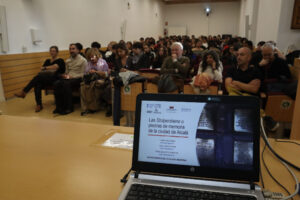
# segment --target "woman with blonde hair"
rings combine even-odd
[[[81,84],[81,107],[82,111],[81,115],[86,115],[84,114],[92,113],[98,110],[100,105],[99,101],[104,101],[107,105],[107,109],[106,116],[111,116],[111,91],[109,77],[110,72],[108,65],[104,59],[102,59],[102,56],[98,50],[99,49],[91,48],[86,54],[88,62],[83,80]]]

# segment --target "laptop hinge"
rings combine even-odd
[[[254,182],[251,181],[250,184],[250,190],[255,190],[255,186]]]
[[[140,171],[138,169],[136,172],[135,170],[134,177],[134,178],[138,178],[138,177],[140,173]]]

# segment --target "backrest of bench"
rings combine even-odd
[[[0,73],[1,73],[4,95],[6,99],[13,97],[15,93],[23,89],[30,80],[39,72],[41,67],[46,59],[50,58],[49,52],[40,52],[36,53],[15,54],[5,55],[0,55]],[[59,52],[59,57],[65,59],[69,57],[69,50],[63,50]]]

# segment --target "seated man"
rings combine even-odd
[[[255,52],[252,53],[252,58],[250,63],[253,65],[257,66],[258,68],[258,65],[262,59],[262,48],[265,43],[264,41],[260,41],[257,45],[257,47],[255,51]]]
[[[249,64],[251,60],[251,56],[252,52],[249,48],[245,47],[243,47],[238,50],[237,61],[238,66],[237,67],[235,66],[227,70],[227,76],[225,80],[225,87],[229,95],[258,95],[260,87],[261,81],[261,74],[259,70],[255,67],[251,65],[250,67]]]
[[[174,42],[171,46],[171,56],[166,57],[163,63],[160,71],[161,75],[168,74],[172,76],[178,88],[179,92],[183,92],[183,83],[184,79],[188,76],[188,72],[190,68],[190,61],[188,57],[182,56],[183,52],[183,45],[179,42]]]
[[[155,54],[147,44],[144,44],[144,54],[143,56],[145,60],[145,66],[142,67],[147,68],[153,67],[152,66],[156,55]]]
[[[146,61],[146,57],[144,55],[143,51],[143,47],[142,43],[138,42],[135,42],[133,45],[132,53],[133,53],[132,55],[128,57],[127,64],[128,70],[135,71],[140,69],[141,68],[145,68],[147,66]]]
[[[87,63],[86,59],[79,54],[79,50],[76,44],[70,44],[69,49],[70,53],[70,57],[66,61],[66,73],[61,76],[61,80],[56,81],[54,84],[54,92],[55,98],[56,108],[53,112],[54,114],[58,113],[59,114],[68,114],[72,112],[73,112],[72,91],[73,88],[79,88]]]
[[[261,83],[261,79],[262,79],[260,71],[255,67],[253,65],[249,65],[251,58],[252,51],[248,47],[243,47],[238,50],[237,61],[238,66],[233,67],[228,70],[226,79],[225,80],[225,87],[229,94],[230,95],[244,95],[242,96],[258,95]],[[275,121],[269,116],[265,116],[263,110],[261,110],[261,114],[264,118],[264,120],[267,130],[271,131],[275,131],[279,127],[279,123]]]
[[[278,51],[274,46],[273,44],[267,43],[262,47],[262,53],[263,59],[259,62],[259,66],[266,84],[265,85],[267,92],[280,92],[287,86],[286,81],[291,79],[291,74],[286,61],[278,56]],[[272,81],[270,83],[270,80],[274,80]]]

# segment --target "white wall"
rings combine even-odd
[[[8,31],[9,49],[11,50],[8,52],[22,52],[22,47],[25,46],[32,51],[36,51],[40,48],[33,46],[30,40],[31,36],[30,35],[29,28],[37,25],[37,21],[38,17],[33,16],[35,15],[34,9],[32,6],[32,0],[1,0],[0,5],[4,5],[6,8],[7,27]]]
[[[295,45],[299,50],[300,48],[300,30],[298,29],[291,29],[292,16],[293,14],[294,0],[283,0],[282,3],[281,10],[281,14],[279,23],[279,27],[277,40],[277,44],[278,48],[282,50],[285,54],[286,53],[288,48],[290,45]]]
[[[254,41],[256,41],[257,24],[259,7],[259,0],[241,0],[240,11],[239,31],[239,33],[238,35],[242,37],[246,37],[251,40]],[[249,16],[249,23],[250,24],[246,25],[246,17]],[[246,31],[246,26],[249,26],[248,33]]]
[[[61,49],[68,49],[68,45],[73,42],[81,42],[84,46],[88,46],[94,41],[98,41],[105,47],[111,40],[119,41],[121,38],[121,25],[126,21],[127,26],[126,30],[125,40],[137,40],[141,36],[151,36],[156,38],[163,33],[163,3],[158,0],[65,0],[0,0],[0,5],[6,6],[7,19],[10,51],[7,53],[22,53],[22,47],[25,46],[28,52],[47,51],[50,46],[55,44]],[[29,28],[35,28],[40,30],[43,42],[37,45],[32,44]],[[128,9],[127,2],[131,3]]]
[[[260,0],[259,2],[259,6],[258,21],[257,26],[256,41],[267,41],[272,40],[277,42],[278,33],[279,27],[279,23],[281,11],[281,0]]]
[[[239,16],[240,8],[240,2],[228,2],[224,3],[201,3],[185,4],[165,5],[165,21],[167,21],[169,26],[187,26],[187,35],[193,35],[197,36],[204,35],[230,34],[237,35],[238,33]],[[204,10],[206,6],[210,6],[212,12],[209,17],[206,17]]]
[[[253,4],[254,0],[241,0],[240,7],[240,8],[239,31],[238,35],[244,37],[246,36],[245,27],[246,20],[245,19],[247,15],[248,15],[250,19],[249,20],[250,25],[252,22],[252,18]]]

